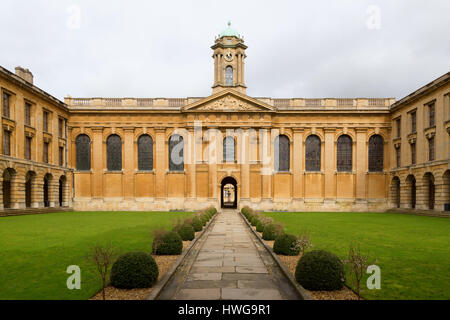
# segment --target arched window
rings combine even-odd
[[[110,171],[118,171],[122,170],[122,147],[121,138],[117,135],[113,134],[108,137],[107,142],[107,170]]]
[[[383,170],[383,165],[384,145],[384,141],[382,137],[382,136],[376,134],[376,135],[371,136],[369,140],[369,150],[368,154],[369,158],[369,172],[382,172]]]
[[[283,135],[278,135],[275,140],[274,151],[274,157],[275,171],[281,172],[285,172],[290,170],[290,146],[289,139],[287,136]]]
[[[337,143],[337,171],[340,172],[351,172],[352,170],[352,140],[350,136],[346,135],[342,135],[338,138]]]
[[[311,135],[306,139],[305,148],[305,166],[306,171],[320,171],[321,167],[321,142],[320,138],[316,135]]]
[[[144,134],[139,137],[138,142],[138,170],[153,170],[153,141],[150,135]]]
[[[91,168],[91,144],[89,136],[88,136],[84,134],[81,134],[77,136],[76,141],[76,169],[79,170],[90,170]]]
[[[172,171],[183,171],[184,169],[184,144],[183,137],[177,134],[175,134],[170,137],[169,142],[169,170]]]
[[[230,85],[229,86],[233,85],[233,68],[231,66],[227,66],[225,72],[225,79],[226,85]]]
[[[223,158],[224,162],[234,162],[235,158],[235,141],[233,137],[229,136],[227,136],[223,141]]]

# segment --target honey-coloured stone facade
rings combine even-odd
[[[33,86],[27,73],[27,81],[2,68],[0,75],[1,90],[10,94],[10,117],[3,116],[2,142],[5,130],[11,133],[11,155],[0,155],[0,167],[3,181],[2,196],[5,209],[51,206],[68,206],[78,210],[197,210],[211,205],[240,207],[247,205],[260,210],[318,211],[377,211],[395,207],[439,211],[450,210],[450,176],[449,172],[450,146],[450,72],[397,102],[392,98],[309,99],[305,98],[278,99],[247,96],[244,75],[245,43],[237,33],[225,30],[213,44],[214,74],[211,96],[200,98],[80,98],[66,97],[64,103]],[[32,125],[25,124],[24,104],[32,103]],[[31,159],[25,160],[25,136],[32,136]],[[409,129],[410,112],[416,112],[414,132]],[[43,130],[43,111],[48,113],[49,130]],[[48,163],[43,162],[44,143],[49,143]],[[412,163],[411,143],[415,143],[416,160]],[[60,118],[64,124],[64,134],[60,134]],[[434,119],[433,125],[426,125],[431,121],[429,111]],[[80,135],[86,143],[82,149]],[[65,157],[61,163],[61,149]]]

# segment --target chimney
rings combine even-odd
[[[32,84],[33,84],[33,75],[29,69],[25,69],[19,66],[15,68],[15,72],[17,76],[18,76],[24,80]]]

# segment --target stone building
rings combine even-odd
[[[78,210],[188,210],[202,208],[209,205],[239,207],[247,205],[264,210],[382,210],[393,207],[442,210],[450,201],[449,164],[450,72],[396,103],[394,98],[372,98],[324,99],[251,97],[246,95],[245,70],[246,46],[242,38],[229,26],[216,39],[213,45],[214,73],[211,96],[200,98],[65,98],[64,104],[34,86],[19,68],[16,76],[3,69],[0,79],[2,94],[9,95],[9,107],[15,110],[7,116],[3,113],[3,151],[9,138],[10,153],[3,152],[0,159],[3,181],[3,205],[9,208],[52,206],[70,206]],[[26,104],[31,104],[31,125],[27,124]],[[31,160],[27,153],[29,134],[31,138]],[[407,126],[414,121],[414,130]],[[28,172],[33,176],[30,184]]]

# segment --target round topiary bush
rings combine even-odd
[[[327,291],[338,290],[343,287],[345,280],[345,273],[343,264],[339,258],[332,253],[322,250],[314,250],[304,254],[299,261],[296,268],[295,275],[296,281],[306,289],[316,291],[320,290]]]
[[[207,213],[211,216],[210,217],[214,216],[217,212],[217,209],[214,207],[209,207],[211,208],[207,209]]]
[[[262,235],[262,238],[265,240],[270,240],[268,241],[274,240],[283,233],[283,227],[279,224],[273,223],[269,223],[265,225]]]
[[[300,251],[300,247],[298,246],[297,245],[297,238],[295,235],[287,234],[282,234],[276,238],[274,244],[273,249],[275,253],[283,255],[292,256],[298,255]]]
[[[201,231],[203,228],[203,224],[200,218],[198,217],[200,216],[194,216],[194,218],[192,218],[192,225],[194,229],[195,232]]]
[[[195,237],[195,231],[192,225],[187,223],[184,223],[177,231],[183,241],[190,241],[194,239]]]
[[[257,224],[260,220],[258,216],[257,215],[253,215],[251,219],[250,218],[250,222],[252,226],[256,226]]]
[[[263,221],[259,220],[256,225],[256,231],[259,232],[263,232],[264,228],[264,226],[265,226]]]
[[[172,232],[167,232],[163,234],[157,239],[155,238],[153,242],[153,252],[157,255],[176,255],[181,254],[183,246],[182,240],[179,234],[175,232],[171,231]]]
[[[159,272],[158,267],[154,259],[150,254],[143,252],[131,252],[120,256],[112,266],[110,278],[111,282],[111,285],[117,288],[131,289],[136,288],[149,288],[157,281]]]
[[[200,214],[200,219],[202,222],[203,226],[205,226],[209,220],[208,216],[206,214],[202,214],[201,216]]]

